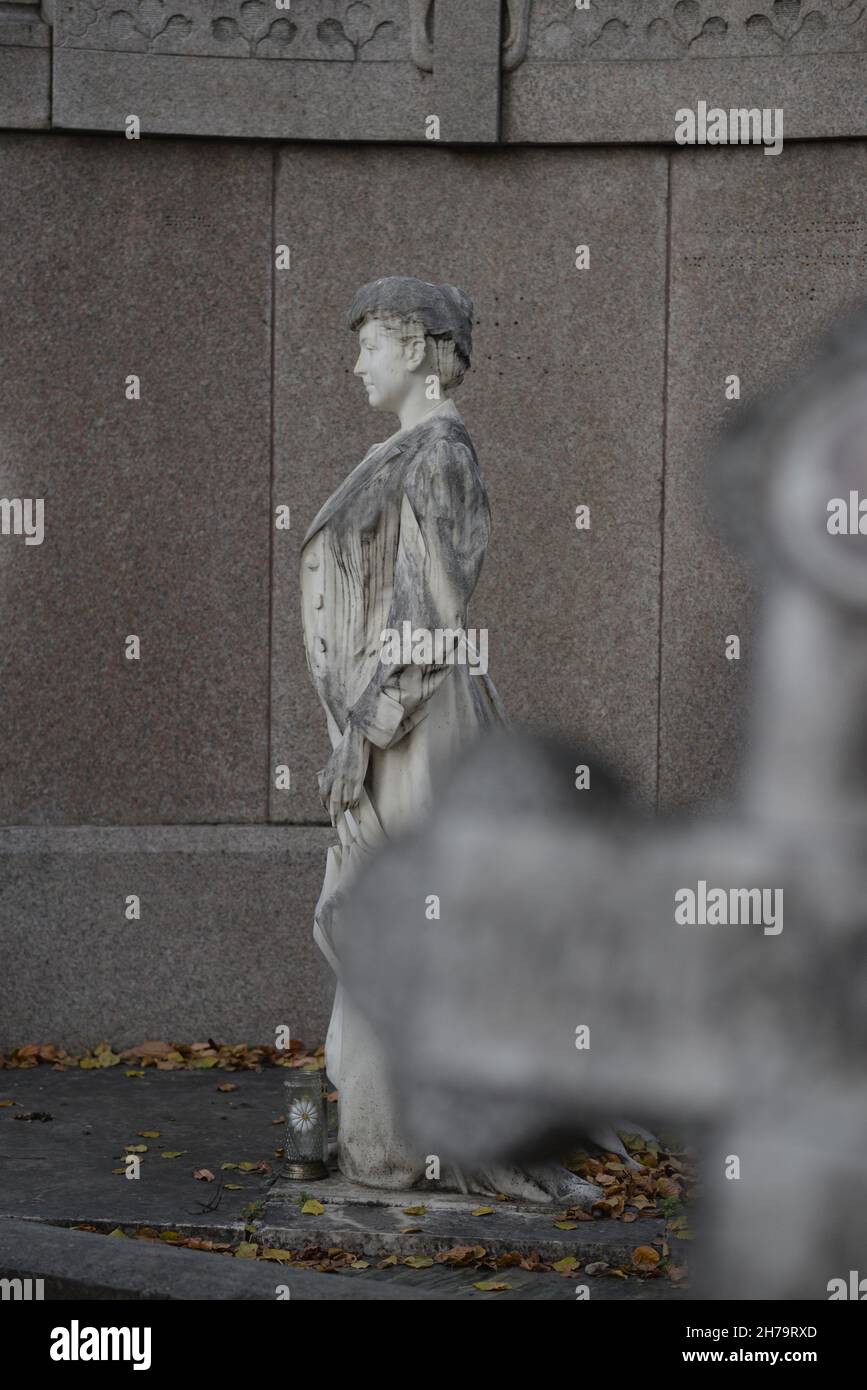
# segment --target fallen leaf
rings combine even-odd
[[[215,1179],[215,1174],[206,1168],[200,1168],[202,1169],[195,1170],[193,1174],[194,1179],[212,1183]]]
[[[0,1102],[0,1108],[3,1108],[13,1106],[17,1103],[14,1099],[5,1099]]]
[[[294,1258],[292,1252],[272,1247],[268,1247],[261,1252],[261,1258],[264,1260],[270,1260],[278,1262],[291,1262]]]
[[[125,1152],[134,1153],[143,1153],[148,1151],[148,1145],[144,1144],[131,1144],[125,1146]]]
[[[161,1131],[139,1131],[137,1132],[142,1138],[155,1139],[161,1137]]]
[[[577,1228],[578,1223],[573,1221],[556,1221],[552,1224],[558,1229],[563,1230],[573,1230]]]
[[[243,1186],[239,1184],[230,1184],[228,1183],[224,1185],[226,1190],[232,1191],[235,1190],[246,1190]]]
[[[315,1198],[312,1198],[307,1200],[301,1208],[301,1214],[320,1215],[325,1212],[325,1206]]]
[[[552,1264],[552,1268],[559,1273],[565,1274],[573,1272],[580,1267],[580,1263],[575,1257],[564,1257]]]
[[[479,1217],[493,1214],[494,1208],[490,1206],[482,1206],[472,1211],[471,1214],[474,1217]]]
[[[401,1228],[399,1233],[404,1234],[422,1233],[422,1227],[411,1227]]]
[[[606,1261],[597,1261],[587,1265],[585,1270],[586,1274],[593,1276],[606,1272],[609,1267]]]
[[[424,1205],[419,1205],[417,1206],[409,1207],[403,1209],[404,1214],[412,1216],[423,1215],[427,1213],[427,1207]]]
[[[126,1233],[119,1227],[117,1227],[108,1233],[111,1237],[125,1237]]]
[[[238,1089],[237,1083],[225,1082],[218,1085],[216,1088],[218,1092],[226,1093],[234,1091]]]
[[[418,1269],[430,1267],[435,1263],[431,1257],[418,1255],[414,1255],[404,1259],[403,1264],[411,1268]]]
[[[651,1269],[656,1267],[660,1261],[660,1254],[650,1246],[645,1245],[637,1247],[633,1250],[631,1258],[632,1265],[638,1269]]]
[[[358,1270],[370,1268],[368,1261],[355,1261],[350,1264],[350,1268]]]
[[[159,1234],[159,1239],[171,1243],[178,1243],[183,1239],[177,1231],[164,1231]]]
[[[161,1157],[165,1159],[174,1159],[186,1153],[188,1151],[165,1151],[161,1153]]]
[[[235,1251],[235,1257],[240,1258],[252,1259],[256,1258],[258,1248],[255,1243],[247,1242],[241,1242]]]
[[[484,1292],[498,1292],[511,1289],[512,1285],[507,1282],[484,1281],[473,1284],[473,1287]]]
[[[132,1069],[126,1071],[125,1074],[126,1077],[135,1078],[139,1078],[144,1077],[145,1073],[143,1070],[138,1070]]]

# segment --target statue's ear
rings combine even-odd
[[[407,343],[406,348],[406,361],[410,370],[417,370],[424,362],[426,356],[427,340],[423,337],[416,337]]]

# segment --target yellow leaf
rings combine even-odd
[[[237,1165],[240,1170],[247,1172],[253,1171],[259,1167],[259,1164],[251,1161],[242,1161]]]
[[[355,1269],[366,1269],[370,1267],[368,1262],[359,1260],[351,1263],[350,1268]]]
[[[573,1257],[565,1257],[553,1263],[552,1268],[560,1273],[567,1273],[572,1271],[579,1267],[579,1261]]]
[[[160,1131],[138,1131],[137,1133],[143,1138],[154,1139],[162,1136]]]
[[[221,1163],[221,1170],[233,1170],[237,1169],[239,1165],[235,1163],[229,1162]]]
[[[183,1054],[178,1051],[174,1050],[165,1054],[166,1060],[170,1060],[178,1062],[183,1062],[184,1060]]]
[[[224,1185],[226,1190],[245,1190],[244,1185],[228,1183]]]
[[[404,1234],[420,1233],[423,1229],[420,1227],[411,1227],[401,1228],[399,1233]]]
[[[301,1214],[320,1215],[324,1213],[325,1209],[324,1205],[316,1199],[312,1198],[307,1200],[301,1208]]]
[[[419,1205],[417,1206],[409,1207],[403,1209],[404,1214],[412,1216],[417,1216],[426,1214],[428,1208],[424,1205]]]
[[[80,1060],[79,1065],[81,1069],[95,1069],[100,1067],[102,1065],[98,1057],[85,1057]]]
[[[237,1248],[234,1255],[238,1258],[255,1259],[259,1248],[254,1243],[248,1242],[242,1242]]]
[[[649,1269],[655,1267],[660,1261],[660,1256],[658,1252],[651,1247],[645,1245],[640,1246],[633,1250],[631,1258],[632,1264],[637,1268]]]
[[[125,1146],[125,1152],[134,1153],[143,1153],[148,1151],[148,1145],[144,1144],[131,1144]]]
[[[507,1282],[484,1281],[473,1284],[473,1287],[481,1291],[488,1292],[498,1292],[511,1289],[512,1286]]]
[[[579,1223],[571,1221],[557,1221],[553,1223],[557,1229],[566,1230],[576,1230]]]
[[[0,1107],[9,1107],[15,1105],[16,1101],[12,1099],[5,1099],[0,1102]]]
[[[171,1243],[175,1243],[181,1241],[182,1238],[178,1232],[174,1231],[167,1231],[159,1233],[159,1239]]]
[[[280,1262],[291,1262],[293,1258],[292,1252],[277,1248],[269,1247],[260,1252],[262,1260],[270,1260]]]
[[[205,1058],[196,1058],[192,1063],[192,1067],[195,1069],[207,1069],[215,1067],[219,1059],[215,1057],[207,1057]]]
[[[188,1151],[164,1151],[161,1155],[162,1158],[167,1159],[174,1159],[186,1153]]]
[[[144,1070],[131,1069],[125,1072],[125,1076],[132,1078],[140,1077],[144,1077],[145,1073]]]
[[[378,1268],[383,1268],[397,1265],[398,1261],[398,1257],[393,1254],[387,1257],[379,1264]]]
[[[485,1216],[489,1214],[493,1214],[494,1208],[490,1206],[483,1206],[471,1211],[471,1216],[478,1217]]]
[[[115,1227],[109,1234],[110,1236],[117,1237],[125,1237],[125,1232],[119,1227]]]
[[[431,1257],[418,1255],[414,1255],[407,1258],[403,1261],[403,1265],[416,1269],[426,1268],[433,1266],[434,1262]]]

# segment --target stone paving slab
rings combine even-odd
[[[392,1284],[338,1280],[328,1274],[197,1251],[149,1242],[115,1238],[11,1218],[0,1218],[0,1278],[44,1279],[44,1299],[126,1300],[277,1300],[278,1285],[288,1287],[290,1300],[377,1299],[416,1299],[424,1296],[421,1290],[404,1289]]]
[[[281,1162],[273,1151],[283,1143],[283,1127],[272,1123],[282,1112],[282,1070],[232,1073],[227,1071],[161,1072],[148,1068],[142,1078],[126,1078],[123,1065],[107,1070],[55,1072],[46,1065],[27,1070],[5,1069],[0,1073],[0,1099],[15,1099],[15,1106],[0,1108],[0,1215],[34,1217],[54,1223],[142,1223],[161,1229],[243,1231],[242,1207],[264,1197]],[[127,1144],[147,1144],[138,1181],[111,1172],[122,1165],[121,1154]],[[214,1213],[202,1213],[199,1206],[215,1199],[217,1184],[194,1180],[192,1173],[203,1166],[225,1181]],[[264,1161],[273,1166],[270,1174],[221,1171],[221,1162]],[[15,1117],[28,1112],[48,1112],[50,1121],[23,1121]],[[228,1080],[237,1084],[238,1090],[221,1094],[215,1087]],[[159,1130],[158,1140],[141,1138],[140,1130]],[[180,1159],[164,1160],[162,1151],[183,1151]],[[239,1191],[226,1191],[225,1182],[238,1183]]]
[[[573,1232],[554,1229],[560,1206],[493,1202],[481,1197],[432,1191],[382,1192],[350,1183],[337,1173],[320,1182],[294,1183],[279,1175],[283,1126],[271,1123],[283,1112],[283,1072],[159,1071],[148,1068],[142,1078],[126,1078],[123,1067],[61,1073],[44,1066],[0,1071],[0,1099],[16,1102],[0,1111],[0,1275],[24,1271],[51,1281],[49,1297],[150,1298],[159,1286],[169,1298],[273,1298],[276,1283],[294,1284],[301,1275],[312,1274],[325,1285],[305,1281],[300,1297],[381,1297],[574,1299],[576,1283],[587,1283],[595,1300],[684,1298],[687,1291],[662,1280],[644,1281],[506,1269],[497,1273],[438,1265],[416,1271],[403,1265],[326,1274],[60,1228],[86,1223],[106,1233],[118,1226],[130,1234],[141,1225],[219,1240],[240,1241],[254,1224],[256,1241],[285,1249],[341,1246],[366,1256],[430,1254],[457,1244],[480,1244],[493,1253],[536,1250],[548,1261],[571,1255],[585,1265],[599,1259],[616,1266],[627,1261],[634,1246],[650,1243],[663,1229],[658,1218],[640,1218],[629,1225],[604,1219],[579,1223]],[[114,1173],[126,1144],[148,1143],[138,1181]],[[240,1185],[240,1192],[222,1190],[213,1212],[199,1209],[217,1197],[217,1186],[191,1177],[200,1166]],[[219,1165],[246,1160],[271,1164],[270,1173],[243,1174]],[[323,1216],[300,1214],[302,1195],[322,1201]],[[510,1285],[501,1293],[483,1293],[472,1286],[490,1279]],[[469,1214],[480,1205],[494,1206],[491,1216],[474,1218]],[[402,1208],[425,1204],[423,1217],[408,1217]],[[228,1079],[238,1087],[229,1094],[215,1089]],[[158,1140],[141,1138],[139,1130],[159,1130]],[[163,1151],[184,1151],[179,1159],[162,1160]],[[46,1120],[15,1118],[36,1112],[52,1116]],[[260,1204],[252,1216],[243,1212],[251,1202]]]
[[[563,1214],[563,1205],[500,1202],[475,1194],[468,1196],[416,1189],[399,1192],[375,1191],[350,1183],[339,1175],[308,1185],[279,1178],[272,1186],[262,1218],[260,1233],[265,1244],[287,1249],[314,1244],[327,1248],[337,1246],[365,1253],[429,1254],[458,1245],[482,1245],[494,1255],[517,1251],[525,1255],[537,1250],[543,1259],[552,1261],[571,1255],[585,1264],[596,1260],[615,1265],[628,1263],[635,1246],[649,1244],[662,1235],[665,1222],[659,1217],[640,1217],[630,1224],[604,1219],[578,1223],[573,1231],[558,1230],[554,1224]],[[326,1208],[321,1215],[301,1214],[302,1196],[315,1197]],[[406,1215],[405,1208],[426,1206],[425,1215]],[[473,1217],[473,1211],[487,1207],[493,1208],[488,1215]]]

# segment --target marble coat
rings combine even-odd
[[[468,604],[478,579],[490,531],[490,510],[473,445],[455,404],[446,399],[415,425],[374,446],[322,507],[306,534],[301,556],[301,595],[306,654],[311,676],[325,712],[332,748],[351,722],[372,746],[360,804],[337,820],[338,843],[328,850],[324,885],[314,915],[314,937],[336,974],[337,988],[325,1049],[327,1074],[339,1092],[338,1163],[343,1174],[356,1181],[380,1188],[410,1188],[424,1179],[425,1160],[403,1136],[382,1045],[340,984],[340,905],[357,870],[389,838],[408,828],[429,806],[433,779],[472,737],[506,717],[490,677],[471,673],[468,664],[387,665],[380,659],[385,628],[467,629]],[[439,1187],[514,1194],[547,1201],[550,1185],[539,1187],[524,1170],[502,1168],[465,1176],[443,1166]],[[424,897],[437,886],[419,885],[419,915],[423,922]]]

